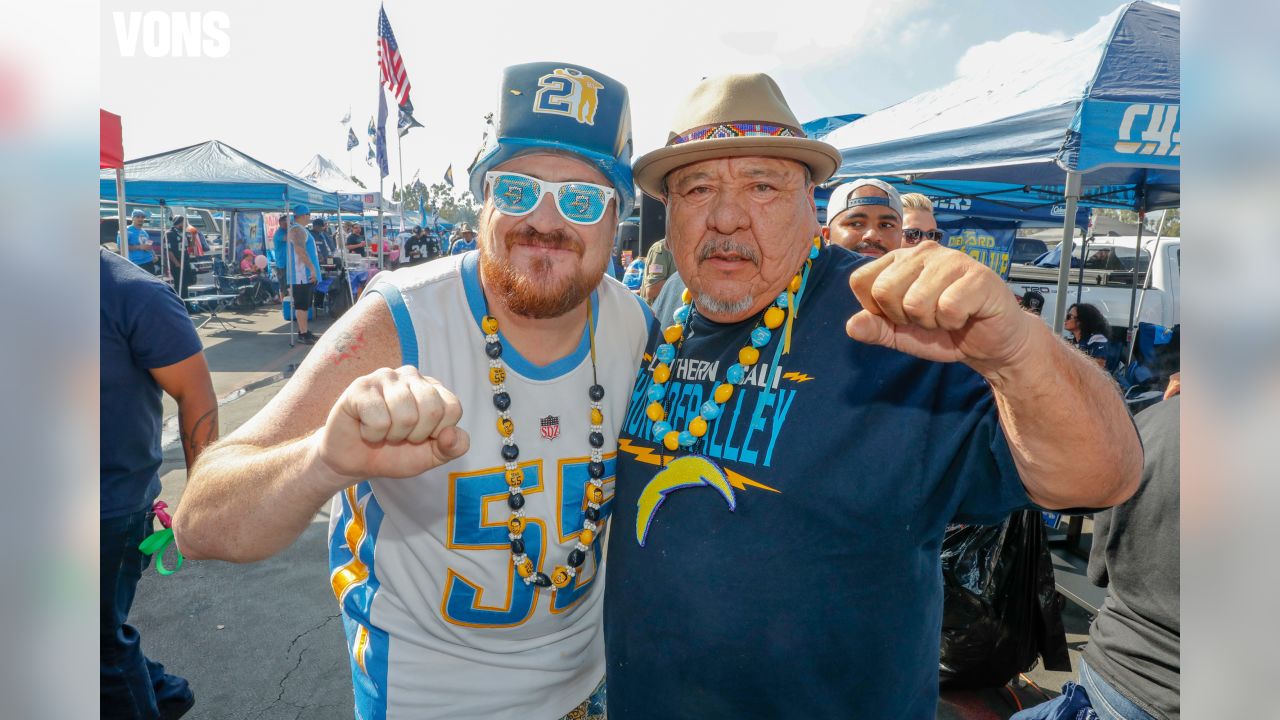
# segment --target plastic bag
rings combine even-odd
[[[1005,522],[995,526],[953,525],[945,533],[941,554],[944,584],[944,601],[940,663],[940,684],[943,689],[971,689],[1000,687],[1034,666],[1038,655],[1043,657],[1046,669],[1070,671],[1071,667],[1061,615],[1063,599],[1057,593],[1041,514],[1033,509],[1013,513]]]

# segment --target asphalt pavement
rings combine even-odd
[[[353,698],[343,630],[336,601],[329,589],[326,545],[327,507],[295,543],[279,555],[257,563],[238,565],[217,561],[187,561],[179,572],[164,578],[148,567],[141,580],[130,621],[141,633],[144,653],[189,680],[197,701],[187,720],[262,720],[351,718]],[[289,346],[289,327],[276,304],[250,313],[226,313],[230,331],[211,323],[200,330],[220,407],[221,435],[227,435],[263,407],[281,389],[311,347],[304,345]],[[1040,689],[1052,695],[1074,674],[1037,669],[1026,675],[1039,689],[1024,683],[1008,690],[945,694],[937,718],[999,720],[1043,698]],[[161,497],[172,509],[179,507],[186,476],[181,450],[176,441],[176,408],[166,396],[167,435]],[[1086,611],[1068,602],[1065,618],[1073,666],[1077,667],[1090,619]],[[312,331],[323,332],[330,322],[317,317]]]

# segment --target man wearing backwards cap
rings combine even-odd
[[[331,497],[330,579],[345,621],[358,717],[461,718],[583,718],[603,713],[602,542],[611,510],[617,434],[647,337],[655,327],[642,302],[604,272],[618,220],[634,205],[628,94],[623,84],[592,69],[542,61],[506,68],[491,142],[470,170],[471,191],[482,200],[477,251],[378,276],[362,299],[321,340],[286,387],[264,410],[206,455],[190,480],[174,529],[186,555],[248,562],[274,554],[293,541]],[[575,89],[580,80],[595,93],[585,106]]]
[[[605,621],[610,718],[840,717],[933,719],[936,711],[942,598],[938,548],[948,522],[997,522],[1017,507],[1102,507],[1128,498],[1139,478],[1143,453],[1123,404],[1106,375],[1052,334],[1044,323],[1022,312],[998,276],[968,256],[928,242],[872,260],[820,242],[813,185],[830,177],[841,157],[834,147],[806,138],[775,83],[765,74],[707,78],[682,105],[666,146],[639,157],[634,168],[637,186],[667,204],[666,239],[690,294],[648,349],[620,437]]]
[[[874,257],[879,257],[902,246],[903,208],[898,191],[887,183],[874,179],[861,179],[838,186],[831,194],[827,208],[827,224],[822,234],[832,243],[857,253]]]
[[[289,227],[287,235],[287,268],[294,313],[297,324],[299,340],[305,344],[314,344],[320,338],[309,331],[308,317],[314,296],[314,289],[320,278],[319,261],[315,238],[307,226],[310,222],[310,211],[306,205],[299,204],[293,207],[293,224]]]

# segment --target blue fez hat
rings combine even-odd
[[[630,214],[636,200],[631,168],[632,138],[628,91],[624,85],[608,76],[585,67],[561,62],[537,62],[510,66],[504,70],[498,104],[486,144],[469,170],[471,195],[483,201],[485,173],[502,163],[517,156],[542,151],[558,151],[572,154],[597,168],[607,177],[617,193],[620,220]]]

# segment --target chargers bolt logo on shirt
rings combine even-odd
[[[725,474],[715,463],[702,456],[692,455],[674,459],[661,471],[657,473],[643,489],[637,502],[636,538],[641,547],[645,545],[650,524],[659,507],[670,493],[680,489],[707,486],[714,488],[725,499],[731,512],[736,509],[736,499],[734,491]]]
[[[575,68],[558,68],[538,79],[539,89],[534,98],[533,111],[539,113],[562,115],[574,118],[579,123],[593,126],[598,104],[598,92],[605,88],[599,81]]]

